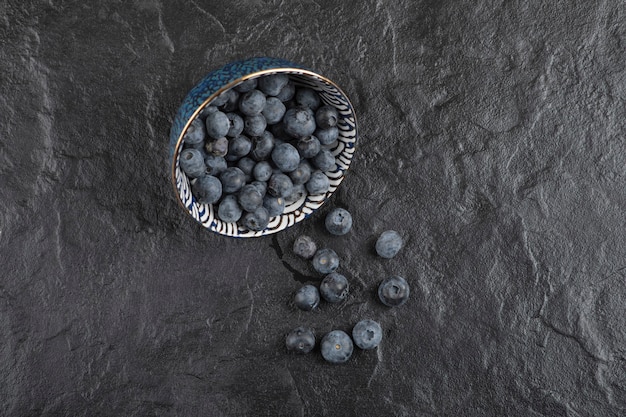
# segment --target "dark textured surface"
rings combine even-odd
[[[366,1],[353,3],[330,1],[166,2],[157,0],[89,2],[52,0],[39,2],[0,1],[0,365],[0,415],[17,416],[621,416],[626,415],[626,140],[626,6],[620,1]],[[330,204],[310,219],[274,237],[238,241],[207,233],[178,207],[168,178],[167,139],[173,115],[185,94],[205,73],[230,61],[257,55],[278,56],[308,65],[337,82],[353,100],[360,122],[359,150],[345,181]],[[300,312],[289,302],[295,289],[316,275],[310,266],[290,253],[291,243],[303,232],[340,253],[340,271],[351,280],[351,295],[343,305],[322,304],[318,312]],[[377,351],[357,352],[346,365],[326,365],[318,352],[297,357],[284,351],[284,334],[298,325],[312,326],[320,337],[332,329],[348,330],[363,317],[377,319],[385,335]],[[404,275],[413,288],[408,304],[394,310],[375,301],[376,284],[389,274]],[[324,231],[323,216],[331,206],[343,206],[354,214],[354,228],[347,236],[333,238]],[[407,246],[392,260],[377,259],[372,250],[377,235],[388,227],[401,231]]]

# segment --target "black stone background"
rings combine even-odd
[[[0,415],[14,416],[626,416],[626,189],[626,5],[620,1],[331,1],[327,0],[265,1],[5,1],[0,2],[0,263]],[[207,232],[178,207],[170,182],[166,148],[171,121],[184,96],[206,73],[236,59],[262,55],[283,57],[310,66],[338,83],[350,95],[359,117],[359,148],[346,179],[330,203],[310,219],[272,237],[236,241]],[[289,251],[294,238],[304,232],[337,251],[353,289],[343,305],[324,304],[314,313],[299,312],[290,303],[291,294],[304,282],[316,282],[314,270]],[[357,351],[347,365],[330,366],[318,352],[297,357],[284,351],[284,334],[297,325],[311,325],[319,336],[333,329],[349,330],[360,318],[376,318],[384,328],[384,340],[376,352]],[[413,289],[408,305],[395,309],[384,308],[375,298],[376,285],[389,274],[404,274]],[[392,227],[406,238],[405,249],[393,260],[377,259],[372,249],[377,234]],[[322,228],[324,214],[337,205],[354,213],[354,230],[345,237],[331,237]]]

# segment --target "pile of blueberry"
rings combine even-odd
[[[287,74],[273,74],[247,80],[224,92],[209,103],[191,123],[183,137],[184,147],[180,154],[180,168],[189,177],[193,194],[199,203],[216,205],[217,218],[225,222],[235,222],[251,231],[259,231],[266,228],[271,217],[282,215],[286,205],[305,199],[307,195],[323,195],[329,190],[330,182],[325,172],[335,169],[336,162],[331,150],[337,147],[339,115],[335,107],[323,104],[317,92],[310,88],[296,86]]]
[[[339,256],[330,248],[319,248],[310,236],[300,235],[293,244],[293,253],[305,259],[310,260],[314,269],[321,274],[325,275],[318,288],[310,284],[305,285],[295,292],[293,303],[302,311],[310,311],[318,307],[321,299],[331,303],[339,303],[347,298],[349,290],[349,283],[346,277],[336,271],[339,266]],[[354,345],[364,350],[375,349],[382,341],[382,329],[379,323],[370,319],[365,319],[358,322],[352,329],[352,338],[342,330],[333,330],[323,337],[320,344],[321,354],[326,361],[337,364],[347,362],[353,353]],[[410,293],[407,281],[399,276],[391,276],[382,281],[378,288],[378,297],[383,304],[390,307],[400,306],[407,301]],[[309,353],[314,349],[316,341],[314,332],[310,327],[300,326],[291,331],[286,337],[285,343],[288,350],[300,353]],[[350,231],[352,224],[352,217],[346,209],[335,208],[326,216],[325,223],[327,231],[333,235],[344,235]],[[401,249],[403,242],[399,233],[391,229],[382,233],[377,240],[375,248],[378,255],[384,258],[393,258]]]

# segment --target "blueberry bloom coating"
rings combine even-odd
[[[252,147],[252,143],[250,139],[244,135],[240,135],[231,139],[229,142],[228,155],[237,159],[241,157],[246,156],[250,151]]]
[[[206,137],[206,132],[204,124],[201,119],[194,119],[188,128],[183,138],[185,142],[190,145],[195,145],[202,144]]]
[[[217,139],[226,136],[230,128],[230,121],[226,114],[220,111],[218,111],[208,115],[205,121],[206,131],[208,136],[214,139]]]
[[[285,200],[281,197],[276,197],[269,195],[265,195],[263,201],[263,207],[265,207],[271,217],[279,216],[284,212],[285,204]]]
[[[302,158],[310,158],[315,157],[319,153],[321,149],[321,145],[318,139],[314,135],[309,135],[299,139],[296,146]]]
[[[320,292],[322,297],[327,301],[333,303],[341,302],[347,298],[349,290],[349,283],[346,277],[336,272],[334,272],[327,275],[322,281],[320,285]]]
[[[267,183],[264,181],[260,181],[256,180],[254,181],[253,181],[249,184],[251,185],[257,188],[257,189],[261,194],[261,195],[265,197],[267,189]]]
[[[239,205],[247,212],[254,212],[258,208],[262,206],[263,201],[263,197],[260,191],[253,185],[249,184],[243,186],[239,193],[238,198]]]
[[[315,270],[320,273],[325,274],[329,274],[333,272],[338,268],[339,264],[339,258],[335,251],[327,248],[323,248],[316,251],[316,252],[312,260],[312,264]]]
[[[223,105],[219,106],[223,112],[231,112],[238,109],[240,94],[234,89],[228,89],[225,93],[227,100]]]
[[[287,196],[285,197],[285,201],[286,205],[289,205],[299,201],[303,200],[308,194],[304,185],[300,184],[301,185],[293,185],[291,193]]]
[[[316,122],[318,128],[325,129],[336,126],[339,118],[338,110],[334,107],[329,105],[325,105],[317,109],[315,114]]]
[[[308,353],[314,348],[315,344],[315,336],[313,332],[310,328],[302,327],[298,327],[290,332],[286,337],[285,342],[286,347],[289,351],[293,351],[297,353],[303,354]]]
[[[248,135],[253,136],[258,136],[262,135],[265,130],[267,123],[263,115],[259,114],[260,115],[247,116],[244,121],[244,132]]]
[[[266,99],[266,103],[265,107],[262,112],[262,115],[265,117],[267,124],[275,124],[281,121],[286,111],[286,107],[278,98],[274,97],[270,97]]]
[[[354,327],[352,333],[352,337],[355,344],[362,349],[367,350],[376,348],[381,342],[383,334],[380,324],[373,320],[367,319],[358,322]]]
[[[380,235],[376,242],[375,249],[378,255],[384,258],[392,258],[399,252],[401,248],[403,243],[402,238],[399,233],[393,230],[387,230]]]
[[[230,94],[229,90],[222,93],[217,97],[211,101],[211,106],[216,108],[222,106],[227,103],[231,94]],[[210,113],[212,111],[208,111],[205,115]],[[207,108],[203,109],[204,110]]]
[[[304,87],[306,88],[297,88],[295,95],[295,101],[298,105],[307,107],[314,111],[320,106],[320,98],[318,93],[312,89]]]
[[[336,162],[335,158],[332,154],[329,149],[323,149],[312,158],[312,162],[318,169],[324,172],[329,171],[336,168]]]
[[[253,78],[246,80],[241,83],[235,87],[235,90],[241,93],[245,93],[252,90],[256,88],[258,84],[258,79],[256,78]]]
[[[226,115],[229,120],[229,129],[225,136],[231,137],[235,137],[239,135],[243,132],[244,126],[244,121],[241,116],[236,113],[231,112],[226,114]]]
[[[273,196],[285,198],[291,194],[293,187],[293,185],[290,179],[287,175],[280,173],[274,173],[271,177],[268,183],[268,193]]]
[[[206,204],[212,204],[217,202],[222,197],[222,185],[218,178],[211,175],[205,174],[197,179],[192,185],[192,191],[199,203]]]
[[[399,276],[391,276],[380,283],[378,290],[378,295],[381,302],[390,307],[399,306],[405,303],[408,299],[410,293],[410,289],[406,280]]]
[[[216,156],[210,154],[206,156],[204,160],[206,168],[206,172],[211,175],[216,176],[220,175],[227,168],[227,164],[224,158],[220,156]]]
[[[313,134],[316,128],[314,113],[309,108],[300,106],[289,109],[286,111],[283,119],[284,131],[292,137],[297,138],[307,136]]]
[[[349,232],[352,226],[352,217],[350,213],[346,210],[342,208],[336,208],[329,212],[325,219],[325,225],[328,232],[334,235],[343,235]]]
[[[266,103],[266,97],[261,91],[254,89],[243,94],[239,101],[239,109],[244,115],[248,116],[252,116],[260,114],[264,108]]]
[[[295,86],[290,80],[280,91],[276,96],[276,98],[277,98],[283,102],[286,102],[290,100],[294,97],[295,93]]]
[[[259,78],[258,85],[259,90],[266,94],[270,96],[274,96],[278,95],[283,88],[289,81],[289,76],[286,74],[274,74]]]
[[[218,218],[225,222],[237,222],[242,216],[243,212],[237,201],[237,197],[233,195],[226,195],[219,204],[217,214]]]
[[[276,166],[283,172],[290,172],[295,170],[298,166],[300,162],[300,155],[297,149],[292,145],[288,143],[283,143],[274,147],[271,154],[271,157]]]
[[[312,310],[318,306],[320,301],[320,294],[317,288],[312,285],[308,284],[303,286],[295,293],[294,298],[294,304],[300,309],[304,311],[308,311]]]
[[[269,162],[265,161],[260,161],[254,166],[253,171],[253,175],[256,180],[261,181],[268,181],[272,174],[272,167]]]
[[[245,184],[245,175],[241,169],[234,167],[230,167],[220,174],[220,181],[222,182],[223,192],[230,194],[234,193],[240,190]]]
[[[264,230],[267,226],[269,222],[270,217],[268,211],[262,206],[251,212],[246,213],[241,220],[243,226],[252,231],[260,231]]]
[[[246,181],[249,183],[252,177],[253,170],[256,164],[256,162],[252,159],[248,157],[242,157],[237,163],[237,167],[241,169],[244,173],[246,176]]]
[[[273,134],[268,131],[264,131],[260,136],[253,138],[253,144],[251,152],[251,157],[257,161],[261,161],[269,158],[274,147],[275,141]]]
[[[226,155],[228,151],[229,141],[224,137],[214,140],[208,140],[205,144],[205,149],[208,154],[216,156],[222,156],[222,157]]]
[[[306,161],[301,161],[297,168],[293,171],[288,174],[294,185],[304,184],[310,180],[311,174],[311,168],[310,164]]]
[[[324,173],[320,171],[316,171],[311,174],[310,180],[306,183],[306,187],[309,193],[313,195],[326,193],[329,189],[330,185],[330,181]]]
[[[321,352],[324,359],[329,362],[335,364],[339,364],[347,362],[353,353],[354,347],[352,340],[346,333],[340,330],[333,330],[324,336],[321,342]]]
[[[337,140],[339,135],[339,131],[337,127],[332,127],[325,129],[318,129],[313,133],[318,139],[322,145],[331,145]]]
[[[179,164],[182,171],[188,176],[192,178],[196,178],[201,176],[205,174],[206,170],[202,153],[198,149],[188,148],[183,150],[180,154],[179,160]]]
[[[317,247],[313,239],[307,235],[299,235],[294,242],[293,247],[293,251],[296,255],[301,257],[305,259],[311,259],[315,254],[317,250]]]

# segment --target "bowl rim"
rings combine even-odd
[[[354,129],[358,138],[358,123],[355,110],[353,105],[346,93],[334,82],[328,78],[312,70],[295,67],[277,67],[252,72],[231,81],[221,87],[212,94],[196,108],[185,123],[177,139],[171,159],[171,176],[170,180],[175,192],[177,202],[186,213],[195,220],[195,223],[199,223],[191,214],[182,201],[176,182],[176,161],[182,148],[182,144],[184,136],[191,124],[205,107],[218,96],[224,92],[249,79],[271,74],[280,73],[286,73],[296,75],[305,75],[320,79],[337,89],[350,106],[351,112],[351,116],[354,120]],[[207,229],[216,234],[232,237],[242,237],[223,234],[209,228]],[[277,231],[270,233],[261,233],[250,237],[261,237],[278,232]],[[219,71],[224,68],[221,67],[213,71]],[[356,151],[356,141],[353,146]],[[344,171],[349,169],[350,164]]]

